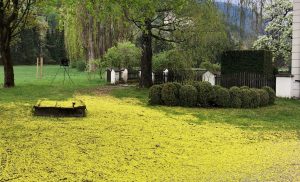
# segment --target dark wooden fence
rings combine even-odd
[[[182,83],[186,81],[202,81],[202,75],[207,71],[199,70],[201,71],[195,70],[186,70],[177,72],[171,71],[169,71],[168,75],[165,75],[165,80],[167,80],[169,82],[175,82]]]
[[[128,73],[128,82],[139,82],[139,71],[133,70],[129,70]]]
[[[233,86],[247,86],[251,88],[261,88],[265,86],[268,86],[274,89],[275,91],[276,85],[276,79],[274,75],[266,75],[255,73],[249,73],[243,72],[241,73],[237,73],[224,75],[218,76],[216,78],[216,84],[224,87],[229,88]]]

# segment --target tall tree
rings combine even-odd
[[[257,49],[266,49],[272,51],[274,56],[275,61],[275,65],[279,67],[286,66],[290,65],[292,46],[292,33],[293,13],[292,15],[293,6],[292,2],[288,0],[275,0],[264,9],[265,13],[264,18],[267,24],[264,35],[259,37],[257,41],[254,43],[253,47]]]
[[[121,4],[123,10],[126,18],[136,26],[141,32],[142,57],[141,60],[141,76],[140,87],[150,87],[152,84],[152,59],[153,55],[152,44],[153,39],[159,39],[157,40],[176,42],[173,38],[171,34],[181,29],[180,28],[189,24],[188,19],[180,17],[180,15],[190,2],[189,0],[128,0],[122,0],[120,4]]]
[[[0,0],[0,43],[1,41],[0,48],[0,59],[4,67],[4,87],[6,88],[15,87],[14,75],[13,64],[11,58],[11,53],[10,49],[11,43],[13,38],[16,37],[25,26],[26,25],[28,16],[30,13],[32,5],[37,1],[34,0]]]

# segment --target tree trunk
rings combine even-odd
[[[3,65],[4,69],[4,87],[6,88],[10,88],[15,86],[14,77],[14,73],[13,66],[11,58],[10,45],[10,33],[9,35],[10,30],[3,27],[2,28],[0,32],[1,35],[0,36],[1,41],[0,46],[0,61]]]
[[[94,39],[94,20],[92,16],[93,15],[88,15],[89,17],[88,34],[88,67],[89,65],[88,70],[90,72],[95,71],[95,64],[93,62],[95,59],[95,49],[94,44],[95,46]]]
[[[3,62],[4,72],[4,87],[6,88],[10,88],[15,86],[14,79],[14,74],[13,65],[11,59],[10,51],[10,47],[9,46],[6,48],[2,48],[1,53],[1,59],[0,57],[2,64]]]
[[[152,48],[152,39],[150,26],[148,26],[147,31],[143,31],[142,38],[142,49],[141,68],[141,75],[140,86],[146,88],[148,88],[152,86],[153,85],[152,78],[152,55],[153,57]]]

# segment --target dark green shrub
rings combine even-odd
[[[263,50],[233,50],[235,51],[230,51],[224,52],[222,56],[221,57],[221,70],[222,74],[230,74],[244,72],[257,73],[271,75],[273,72],[272,56],[272,52]]]
[[[173,82],[173,83],[177,88],[179,91],[180,89],[182,86],[183,85],[177,82]]]
[[[213,88],[215,91],[219,89],[223,88],[223,87],[219,85],[215,85],[214,87],[213,85]]]
[[[263,89],[267,91],[269,95],[269,105],[271,105],[275,104],[276,94],[274,90],[270,87],[263,87]]]
[[[224,88],[220,87],[222,88],[217,87],[215,90],[215,97],[216,95],[215,102],[216,106],[223,107],[229,107],[230,103],[230,94],[228,90],[229,89]]]
[[[242,89],[251,89],[247,86],[241,86],[243,87],[239,87]]]
[[[260,99],[260,105],[261,107],[266,106],[269,104],[269,95],[267,91],[263,89],[258,89],[257,92],[259,93]]]
[[[196,106],[197,102],[197,90],[194,86],[190,85],[185,85],[181,87],[179,91],[180,105],[183,106],[191,107]]]
[[[161,94],[162,90],[162,85],[155,85],[151,87],[149,91],[149,104],[154,105],[158,105],[162,104]]]
[[[161,97],[164,104],[168,106],[177,106],[179,103],[179,91],[177,86],[173,83],[167,83],[162,86],[162,88]]]
[[[260,95],[258,91],[258,89],[250,89],[250,97],[251,99],[250,108],[258,108],[260,105]]]
[[[86,70],[86,63],[83,61],[77,61],[76,63],[76,67],[78,71],[82,72]]]
[[[241,108],[242,104],[241,95],[241,89],[237,87],[231,87],[229,91],[230,95],[230,107],[235,108]]]
[[[242,108],[251,108],[251,93],[250,89],[241,89],[240,92],[241,94]]]
[[[72,68],[76,68],[77,64],[77,62],[73,61],[70,62],[70,67]]]
[[[215,98],[215,92],[212,85],[208,82],[197,82],[199,83],[195,83],[195,85],[194,85],[197,90],[198,94],[197,95],[197,104],[203,107],[207,107],[211,105]]]

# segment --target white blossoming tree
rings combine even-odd
[[[255,42],[253,46],[256,49],[264,49],[272,51],[274,56],[274,62],[277,67],[285,67],[289,66],[291,61],[292,41],[292,24],[293,20],[292,15],[293,6],[291,0],[274,0],[271,4],[266,7],[265,10],[264,18],[266,22],[265,35],[259,37]]]

